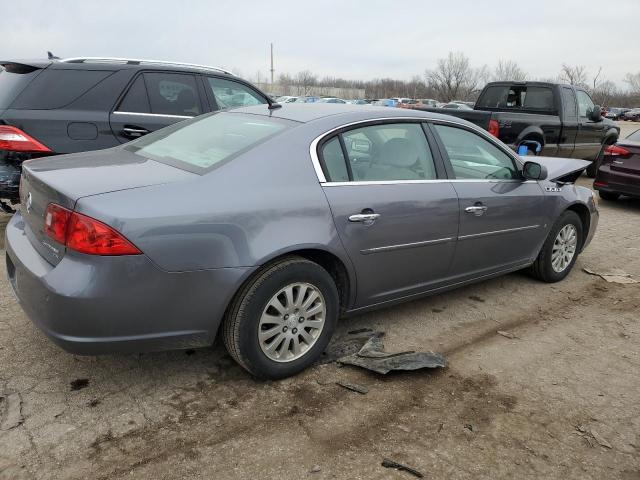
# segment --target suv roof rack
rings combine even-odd
[[[116,63],[134,65],[141,65],[146,64],[155,65],[178,66],[195,68],[205,70],[210,70],[222,72],[227,74],[234,75],[231,71],[218,67],[180,62],[163,61],[157,60],[120,58],[104,57],[75,57],[73,58],[69,58],[61,59],[60,62],[73,63],[85,63],[89,62],[102,63]]]

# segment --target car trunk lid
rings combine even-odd
[[[629,152],[629,155],[614,156],[611,160],[611,164],[610,167],[612,171],[629,174],[640,175],[640,142],[629,140],[618,141],[617,146],[623,148]]]
[[[78,199],[99,194],[185,180],[195,176],[195,174],[136,155],[118,147],[114,149],[30,160],[23,163],[23,173],[21,181],[21,213],[25,222],[25,232],[31,242],[41,255],[54,265],[60,262],[66,251],[65,246],[53,240],[45,231],[45,219],[47,207],[52,202],[73,211]]]

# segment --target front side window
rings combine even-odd
[[[345,160],[342,152],[338,151],[339,141],[326,143],[324,148],[327,152],[322,151],[325,175],[329,181],[345,181],[337,179],[337,174],[343,179],[345,174],[350,174],[351,181],[382,181],[427,180],[437,178],[434,162],[424,133],[420,124],[414,123],[390,124],[372,125],[347,131],[341,134],[347,156],[346,160],[347,164],[346,173],[344,168],[330,165],[339,165],[339,159]]]
[[[511,157],[483,137],[466,129],[436,124],[434,126],[445,148],[455,175],[455,179],[520,179],[519,173]]]
[[[586,118],[593,112],[594,108],[594,103],[586,92],[580,90],[576,90],[576,94],[578,103],[578,109],[580,117]]]
[[[223,112],[218,113],[178,123],[150,134],[140,139],[129,143],[124,148],[137,154],[157,161],[199,173],[255,147],[260,143],[283,131],[294,123],[280,119],[251,115],[245,115]]]
[[[209,85],[219,109],[226,109],[242,107],[263,104],[267,104],[266,99],[263,98],[250,88],[240,83],[225,79],[213,77],[207,77]]]
[[[195,76],[186,74],[177,74],[158,72],[145,73],[144,77],[151,109],[151,113],[156,114],[183,116],[195,116],[202,113],[196,85]]]

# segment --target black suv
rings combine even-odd
[[[249,83],[220,68],[189,64],[158,61],[111,58],[73,58],[62,60],[24,61],[0,61],[0,207],[8,212],[13,210],[3,199],[18,204],[19,198],[18,190],[22,161],[36,157],[101,149],[115,146],[187,118],[216,110],[271,102],[265,94]]]

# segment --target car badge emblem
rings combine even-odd
[[[26,209],[28,213],[31,213],[32,201],[32,195],[30,191],[27,195],[25,205],[26,205]]]

